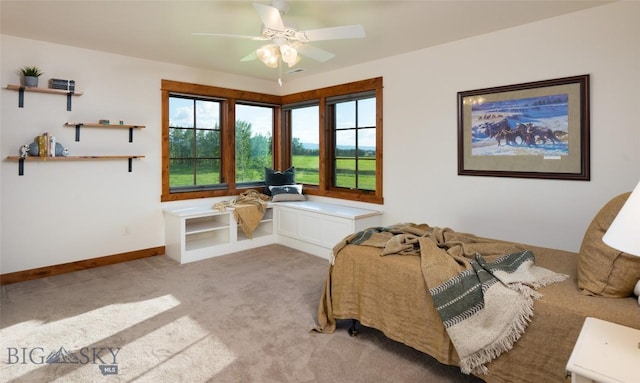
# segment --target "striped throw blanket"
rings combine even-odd
[[[486,374],[488,370],[485,364],[512,348],[525,330],[533,314],[533,300],[541,296],[534,289],[553,283],[565,280],[567,276],[535,265],[534,254],[523,245],[486,239],[472,234],[456,232],[448,228],[431,227],[425,224],[400,224],[387,227],[371,228],[348,237],[334,248],[334,254],[347,243],[381,248],[381,255],[419,255],[421,259],[421,268],[424,279],[448,334],[460,359],[460,368],[463,373]]]
[[[446,330],[460,358],[460,368],[463,373],[486,374],[489,369],[484,365],[510,349],[524,332],[533,314],[533,299],[541,296],[535,290],[536,288],[565,280],[567,276],[535,265],[534,254],[528,250],[509,249],[509,245],[496,243],[496,250],[501,247],[506,247],[497,254],[486,254],[476,253],[468,257],[457,254],[463,246],[468,250],[473,249],[474,243],[459,244],[449,248],[429,239],[424,239],[420,241],[421,253],[421,266],[425,280]]]

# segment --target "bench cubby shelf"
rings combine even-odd
[[[82,92],[74,91],[70,91],[54,89],[34,87],[29,87],[17,85],[12,85],[10,84],[6,86],[6,89],[20,92],[19,93],[18,104],[19,109],[24,107],[24,92],[28,92],[45,93],[52,94],[63,95],[67,96],[67,111],[71,111],[71,96],[79,96],[83,94]]]
[[[230,240],[230,214],[216,214],[197,217],[193,217],[185,219],[185,252],[192,252],[201,249],[221,244],[227,244]]]
[[[273,243],[273,208],[271,204],[267,209],[263,218],[253,233],[253,238],[249,238],[243,233],[234,216],[232,207],[223,211],[215,210],[209,206],[205,206],[164,209],[165,223],[165,251],[168,256],[181,263],[187,263],[229,253],[248,249]]]
[[[273,207],[269,207],[265,212],[260,224],[254,231],[252,234],[253,238],[247,237],[238,224],[236,224],[236,233],[237,241],[250,241],[254,238],[271,237],[273,234],[273,220],[274,212]]]

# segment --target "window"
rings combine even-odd
[[[315,105],[290,108],[291,144],[291,164],[296,168],[296,182],[313,185],[319,185],[319,144],[320,140],[319,117],[319,108],[317,104]]]
[[[293,165],[296,169],[296,182],[305,184],[305,194],[383,204],[382,191],[382,77],[366,80],[283,96],[277,96],[166,80],[162,81],[162,201],[237,195],[249,188],[259,189],[263,186],[265,166],[283,171]]]
[[[273,162],[272,139],[274,120],[274,112],[272,107],[236,104],[235,143],[236,148],[235,155],[236,167],[235,171],[237,184],[255,185],[257,183],[264,181],[264,167],[273,168]]]
[[[343,188],[376,191],[376,102],[375,95],[364,95],[348,101],[337,101],[328,105],[332,118],[329,122],[332,129],[334,146],[333,147],[333,186]]]
[[[269,95],[201,85],[162,80],[162,201],[166,201],[232,195],[236,195],[249,188],[263,187],[264,166],[272,167],[279,155],[274,150],[273,140],[278,137],[275,129],[275,118],[280,112],[280,97]]]
[[[217,101],[189,97],[178,95],[169,95],[169,184],[170,190],[179,191],[197,190],[207,187],[214,187],[221,184],[221,144],[220,129],[221,103]]]
[[[291,137],[286,158],[290,158],[290,164],[296,168],[296,181],[307,185],[304,190],[307,194],[377,203],[383,203],[382,186],[382,77],[284,96],[283,97],[283,131],[286,137]]]

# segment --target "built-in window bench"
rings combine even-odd
[[[165,251],[168,256],[181,263],[187,263],[225,254],[270,244],[274,242],[273,227],[273,206],[269,206],[263,218],[257,228],[252,233],[253,238],[249,238],[243,233],[234,216],[232,208],[228,208],[223,211],[215,210],[210,206],[199,206],[164,209],[165,225]]]
[[[321,202],[309,201],[302,201],[298,202],[282,202],[276,203],[277,207],[274,216],[276,242],[303,251],[322,257],[330,259],[333,247],[345,237],[350,234],[367,228],[381,225],[382,211],[351,207]]]
[[[233,214],[233,208],[228,208],[224,211],[217,211],[208,206],[195,206],[164,209],[165,225],[165,244],[166,254],[180,263],[186,263],[266,245],[273,243],[278,243],[325,258],[330,259],[332,247],[349,234],[363,229],[381,224],[382,211],[351,207],[321,202],[306,201],[280,202],[270,204],[259,226],[253,233],[253,238],[247,238],[238,225]]]

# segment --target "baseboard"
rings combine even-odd
[[[165,246],[156,247],[106,256],[68,263],[15,272],[0,275],[0,285],[8,284],[46,277],[76,271],[114,264],[143,258],[165,254]]]

